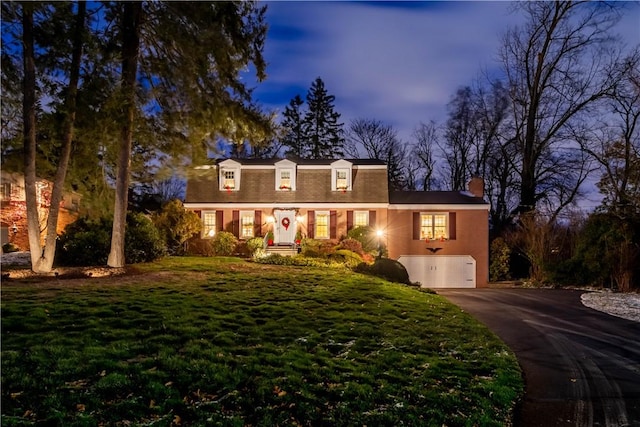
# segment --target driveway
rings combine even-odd
[[[640,323],[612,316],[583,306],[580,300],[581,291],[534,289],[440,289],[436,291],[486,325],[515,352],[523,371],[526,384],[525,397],[515,416],[515,427],[591,426],[640,427]]]

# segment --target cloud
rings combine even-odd
[[[374,118],[393,125],[403,139],[408,139],[412,130],[421,122],[446,120],[446,105],[460,86],[471,84],[483,69],[496,70],[501,35],[507,28],[522,21],[521,15],[509,14],[510,4],[503,2],[268,2],[267,17],[270,27],[265,50],[268,78],[255,90],[256,99],[268,108],[281,111],[297,93],[304,98],[315,77],[322,77],[329,93],[336,96],[336,109],[345,123],[354,118]]]

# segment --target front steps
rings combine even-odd
[[[289,244],[285,245],[275,245],[266,247],[266,254],[279,254],[283,256],[293,256],[298,254],[298,248],[294,245]]]

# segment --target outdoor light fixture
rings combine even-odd
[[[383,236],[384,232],[382,230],[378,229],[376,232],[377,237],[379,237],[379,238]]]
[[[296,220],[297,222],[301,222],[303,221],[303,217],[302,215],[298,215],[297,217],[296,215]]]
[[[271,224],[275,222],[275,218],[272,216],[268,216],[266,220],[267,222],[267,223]]]
[[[216,230],[213,229],[209,230],[208,235],[209,237],[213,237],[215,235],[215,231]]]

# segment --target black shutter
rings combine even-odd
[[[240,218],[239,211],[237,210],[233,210],[232,213],[232,222],[231,226],[232,228],[232,232],[235,236],[239,238],[239,226]]]
[[[354,212],[350,210],[348,210],[347,213],[347,231],[352,229],[353,227],[353,222]]]
[[[413,240],[420,240],[420,212],[413,212]]]
[[[377,227],[376,226],[376,211],[369,211],[369,226],[373,228]]]
[[[337,213],[335,210],[331,210],[333,211],[330,211],[330,236],[328,236],[332,239],[336,239],[337,233]]]
[[[256,210],[254,216],[254,236],[260,236],[262,235],[261,226],[262,222],[261,218],[262,214],[262,211],[260,211]]]
[[[217,210],[216,213],[216,232],[222,231],[224,230],[223,211],[221,210]]]
[[[308,211],[307,215],[308,219],[308,237],[312,239],[315,237],[315,211]]]
[[[456,212],[450,212],[449,215],[449,240],[456,240]]]

